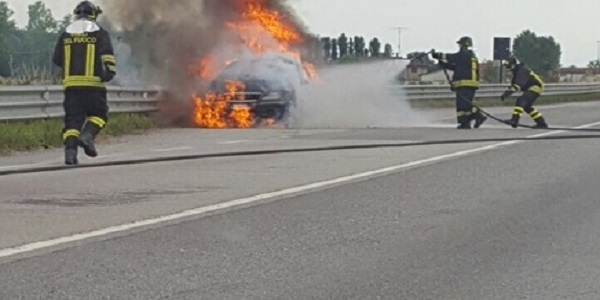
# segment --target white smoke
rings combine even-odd
[[[319,70],[319,81],[303,87],[298,102],[298,107],[293,114],[294,123],[292,127],[303,128],[394,128],[412,126],[426,122],[419,113],[411,109],[404,91],[395,79],[405,68],[408,62],[401,60],[382,60],[373,62],[338,65]]]

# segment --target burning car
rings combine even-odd
[[[305,40],[299,29],[282,14],[268,7],[268,3],[263,0],[248,0],[241,3],[239,15],[224,22],[223,40],[210,53],[205,55],[190,66],[189,73],[209,85],[200,84],[207,92],[193,94],[194,108],[194,124],[202,128],[251,128],[261,124],[288,123],[291,110],[295,107],[299,86],[318,77],[313,65],[303,61],[300,49]]]
[[[302,66],[295,60],[280,54],[268,54],[248,58],[238,59],[228,64],[216,78],[211,82],[209,93],[214,95],[222,101],[226,101],[225,114],[231,115],[238,111],[247,111],[253,118],[252,125],[257,126],[266,121],[270,123],[274,122],[287,124],[290,116],[290,110],[295,107],[297,99],[297,89],[302,84],[307,83]]]

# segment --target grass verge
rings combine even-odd
[[[16,151],[25,151],[62,146],[61,134],[62,126],[62,118],[57,119],[24,121],[13,121],[0,123],[0,154],[6,154]],[[152,128],[158,127],[157,123],[151,117],[141,114],[136,114],[116,113],[110,115],[109,121],[106,127],[97,138],[102,139],[111,136],[140,133]]]
[[[551,95],[539,97],[535,104],[535,105],[539,105],[574,102],[596,101],[600,100],[600,93],[585,93],[587,94],[569,95]],[[409,101],[412,108],[451,108],[455,107],[455,98],[449,99],[416,100]],[[513,107],[515,104],[515,96],[502,102],[499,97],[493,98],[479,98],[481,99],[475,98],[475,103],[485,109],[485,107]]]

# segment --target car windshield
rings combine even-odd
[[[227,80],[234,80],[244,82],[247,91],[262,91],[291,89],[290,76],[296,73],[297,68],[292,60],[286,58],[276,57],[259,57],[261,58],[245,59],[236,60],[223,69],[211,86],[211,89],[224,90]]]

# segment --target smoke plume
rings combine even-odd
[[[224,24],[239,21],[249,0],[101,0],[100,4],[104,11],[104,26],[116,35],[118,41],[115,46],[118,55],[119,79],[123,85],[159,85],[169,91],[165,96],[161,109],[163,118],[170,123],[176,121],[182,125],[190,125],[193,111],[192,93],[201,92],[207,83],[188,75],[189,68],[197,64],[202,57],[211,57],[215,61],[225,61],[240,54],[237,48],[245,43]],[[294,127],[312,128],[335,127],[397,127],[414,122],[416,117],[411,111],[401,90],[397,88],[395,93],[390,92],[391,81],[405,67],[392,61],[327,67],[319,71],[320,81],[300,87],[298,107],[293,113]],[[321,59],[320,46],[316,37],[310,34],[285,0],[251,0],[276,11],[302,36],[304,49],[297,49],[302,55],[303,61],[314,63]],[[262,45],[270,42],[261,40]]]
[[[414,112],[410,107],[405,93],[395,81],[396,76],[404,69],[407,63],[400,60],[376,60],[372,62],[340,65],[322,69],[319,73],[321,81],[302,87],[302,101],[299,101],[298,107],[294,112],[294,127],[303,128],[395,128],[427,123],[422,116]]]
[[[130,0],[103,0],[98,2],[104,11],[104,26],[116,35],[118,41],[115,46],[118,56],[121,84],[145,84],[160,85],[169,91],[168,100],[174,104],[163,109],[176,114],[189,114],[190,108],[190,92],[200,90],[203,83],[189,76],[188,69],[198,63],[200,58],[210,55],[228,55],[234,37],[224,24],[239,19],[247,0]],[[290,7],[282,0],[258,0],[265,7],[276,10],[308,40],[310,37]]]
[[[175,1],[161,0],[102,0],[101,4],[105,12],[108,27],[115,31],[121,33],[119,37],[126,46],[129,58],[133,58],[138,66],[144,70],[144,81],[170,85],[175,84],[179,86],[181,82],[187,80],[186,68],[194,64],[199,58],[209,54],[218,48],[222,47],[223,39],[230,35],[223,23],[239,18],[243,9],[244,0],[179,0]],[[259,0],[268,7],[276,9],[300,29],[304,27],[293,14],[291,9],[281,0]]]

